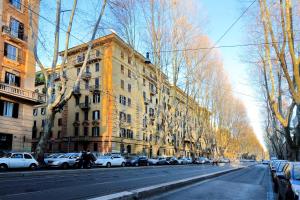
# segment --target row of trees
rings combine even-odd
[[[155,122],[153,126],[148,122],[148,128],[155,131],[154,135],[156,142],[149,141],[155,147],[154,152],[164,145],[169,137],[174,139],[175,148],[186,149],[185,139],[190,139],[189,147],[192,152],[196,152],[200,147],[202,151],[209,151],[216,156],[237,157],[243,154],[260,154],[262,150],[249,123],[245,108],[241,102],[234,95],[227,76],[223,68],[218,52],[207,48],[212,46],[210,39],[202,32],[203,28],[202,24],[194,20],[194,13],[201,13],[197,1],[159,0],[140,1],[132,0],[111,0],[102,2],[97,19],[94,24],[85,59],[74,85],[77,85],[86,66],[88,56],[92,46],[92,41],[99,33],[102,16],[104,16],[102,23],[116,31],[132,48],[130,54],[134,54],[133,49],[150,52],[151,62],[159,68],[156,69],[157,85],[158,107],[155,113]],[[47,89],[46,98],[46,118],[44,130],[37,147],[37,155],[42,158],[52,128],[55,115],[65,105],[72,95],[72,91],[66,90],[66,80],[61,78],[60,90],[54,99],[50,97],[55,86],[54,81],[54,74],[58,59],[61,23],[61,0],[57,0],[56,9],[56,26],[52,67],[52,72],[47,72],[39,57],[38,48],[34,48],[36,60],[44,75]],[[74,0],[67,28],[60,71],[61,77],[66,66],[66,62],[73,21],[76,15],[78,1]],[[164,91],[165,81],[165,75],[173,87],[170,93],[174,96],[178,95],[176,87],[181,88],[185,93],[183,106],[173,97],[170,109],[165,109],[166,95]],[[143,104],[135,104],[137,110],[141,118],[145,117]],[[195,102],[203,108],[192,112],[192,106]],[[135,57],[131,55],[133,66],[137,68]],[[136,97],[143,101],[143,96],[140,94]],[[183,135],[179,135],[180,123],[182,131]],[[182,116],[178,117],[178,112],[182,112]],[[38,37],[36,33],[31,37]]]
[[[257,81],[260,87],[260,91],[263,95],[261,100],[264,104],[265,122],[265,126],[266,140],[271,154],[283,159],[296,160],[300,160],[300,131],[299,127],[300,113],[300,75],[299,68],[300,64],[299,51],[299,15],[300,17],[299,1],[289,0],[282,0],[278,1],[268,0],[259,0],[251,21],[254,29],[250,27],[251,39],[255,45],[251,49],[251,62],[255,67],[255,73],[259,75]]]

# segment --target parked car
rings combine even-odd
[[[205,164],[210,163],[209,159],[205,157],[200,157],[195,160],[195,164]]]
[[[269,165],[270,161],[268,160],[262,160],[262,164],[267,165]]]
[[[136,156],[138,157],[134,157],[130,162],[130,165],[133,166],[149,166],[149,163],[147,157],[143,156]]]
[[[60,153],[54,153],[56,154],[51,154],[44,158],[44,161],[47,166],[48,162],[48,161],[56,158],[62,157],[64,154]]]
[[[286,161],[284,160],[277,160],[275,161],[274,161],[271,167],[271,176],[273,181],[274,181],[274,177],[276,172],[276,170],[279,164],[283,161]]]
[[[75,168],[77,163],[77,161],[80,157],[80,153],[66,153],[68,154],[64,154],[64,155],[57,158],[49,159],[47,165],[47,166],[51,168],[63,168],[61,169]]]
[[[300,193],[300,162],[289,162],[284,168],[284,173],[277,176],[279,178],[278,189],[278,193],[279,199],[288,200],[290,200],[299,199]]]
[[[168,164],[175,165],[179,164],[179,162],[177,158],[175,157],[167,157],[166,160],[170,163]]]
[[[281,179],[277,177],[284,175],[284,171],[283,171],[285,167],[288,163],[287,161],[282,161],[277,165],[277,169],[276,167],[274,174],[273,172],[273,176],[272,179],[274,183],[274,192],[278,193],[276,192],[278,192],[278,187],[280,180]]]
[[[158,160],[157,165],[168,165],[169,163],[165,157],[159,157]]]
[[[178,163],[182,165],[188,164],[188,161],[186,157],[182,157],[178,159]]]
[[[150,165],[157,165],[158,161],[158,159],[156,158],[149,158],[148,161]]]
[[[230,160],[227,158],[222,158],[218,161],[221,163],[230,163]]]
[[[6,171],[7,169],[18,168],[28,168],[32,170],[38,169],[37,168],[38,166],[38,162],[34,159],[32,155],[28,153],[21,153],[15,152],[17,153],[9,153],[4,156],[1,158],[0,159],[0,170],[2,171]]]
[[[96,161],[95,160],[95,165],[98,166],[102,167],[104,166],[110,168],[112,166],[120,166],[125,167],[126,160],[121,156],[119,155],[114,155],[110,156],[102,156],[98,157]]]

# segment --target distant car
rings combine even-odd
[[[200,157],[194,161],[196,162],[194,163],[199,164],[205,164],[210,163],[209,159],[205,157]]]
[[[157,165],[158,161],[158,159],[156,158],[152,158],[148,159],[149,164],[152,165]]]
[[[177,158],[175,157],[167,157],[166,159],[169,163],[171,165],[175,165],[179,164],[179,162]]]
[[[227,158],[222,158],[218,161],[221,163],[230,163],[230,160]]]
[[[290,200],[299,199],[300,195],[300,162],[290,162],[284,167],[283,174],[278,175],[279,182],[278,185],[278,193],[279,199],[288,200]]]
[[[102,156],[98,157],[96,161],[95,160],[95,165],[98,166],[102,166],[100,167],[104,166],[110,168],[112,166],[120,166],[125,167],[126,161],[122,156],[118,155],[113,155],[111,156]]]
[[[62,157],[64,154],[60,153],[55,153],[57,154],[51,154],[44,158],[44,161],[47,166],[48,162],[48,161],[56,158]]]
[[[51,168],[60,168],[65,169],[72,168],[76,167],[77,161],[80,157],[80,153],[66,153],[68,154],[64,154],[64,155],[57,158],[53,158],[48,160],[47,166]]]
[[[165,157],[159,157],[158,160],[157,165],[168,165],[169,163]]]
[[[142,156],[140,157],[139,155],[138,157],[134,157],[130,162],[130,165],[133,166],[148,166],[150,165],[148,161],[147,157]]]
[[[264,160],[263,159],[262,164],[267,165],[269,165],[270,161],[268,160]]]
[[[193,162],[192,158],[186,158],[187,160],[187,164],[192,164]]]
[[[7,169],[20,168],[28,168],[32,170],[33,170],[37,169],[38,165],[38,162],[34,159],[32,155],[28,153],[9,153],[7,154],[1,158],[0,159],[0,171],[6,171]]]
[[[188,161],[186,157],[182,157],[178,159],[178,163],[182,165],[188,164]]]

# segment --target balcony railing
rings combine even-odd
[[[81,77],[83,77],[81,78],[87,80],[91,78],[91,72],[83,72]]]
[[[84,110],[90,109],[90,104],[92,103],[88,102],[83,102],[85,103],[81,103],[80,102],[79,107]]]
[[[100,52],[96,52],[94,53],[89,55],[88,59],[88,63],[92,62],[93,61],[100,60],[101,58]],[[84,55],[82,56],[77,57],[72,61],[71,61],[74,66],[78,65],[82,65],[84,61],[85,57]]]
[[[11,29],[9,26],[4,25],[3,24],[2,29],[3,34],[7,35],[12,39],[19,41],[17,42],[23,41],[21,42],[26,42],[27,40],[27,36],[23,34],[24,35],[19,35],[18,32],[16,37],[16,35]]]
[[[5,95],[10,95],[15,97],[20,98],[31,101],[37,103],[44,103],[45,101],[45,95],[41,94],[38,93],[30,90],[28,90],[10,85],[5,83],[1,83],[0,81],[0,93],[7,94]]]
[[[90,86],[90,92],[94,92],[95,93],[100,92],[100,85],[93,85],[95,86]]]

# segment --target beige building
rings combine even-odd
[[[190,155],[190,144],[196,145],[196,137],[187,137],[183,127],[187,127],[181,121],[184,114],[186,96],[183,91],[169,84],[166,76],[143,56],[129,47],[124,41],[115,34],[111,34],[94,40],[92,52],[88,59],[87,67],[78,86],[73,85],[84,59],[87,45],[80,45],[69,49],[66,69],[64,74],[67,78],[67,90],[73,90],[73,95],[61,112],[56,115],[54,127],[49,140],[48,151],[79,151],[84,149],[103,152],[116,152],[138,154],[145,154],[149,156],[162,155]],[[42,106],[36,106],[34,110],[33,145],[34,149],[39,137],[43,132],[43,117],[45,110]],[[195,111],[201,109],[194,101],[190,99],[189,119],[195,117]],[[41,93],[44,89],[43,80],[35,86]],[[195,124],[188,130],[196,132]],[[59,76],[57,76],[56,86],[59,87]],[[176,108],[170,105],[176,101]],[[170,113],[174,112],[174,118]],[[172,124],[172,129],[168,126]]]
[[[35,13],[39,13],[39,0],[4,0],[0,2],[1,23],[0,50],[0,100],[0,150],[10,150],[31,151],[31,140],[33,120],[32,117],[32,107],[42,101],[42,96],[34,92],[35,88],[34,84],[35,76],[35,63],[32,51],[30,50],[34,44],[34,42],[29,36],[31,32],[37,30],[37,24],[34,25],[33,30],[29,27],[29,12],[27,8],[30,4]],[[34,14],[33,19],[38,22],[38,17]]]

